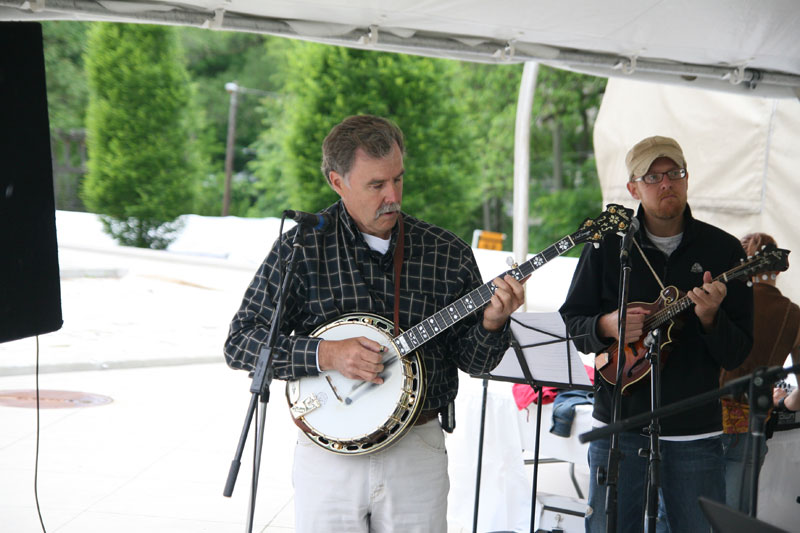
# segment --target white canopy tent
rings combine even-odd
[[[800,8],[794,0],[730,0],[723,3],[713,0],[609,0],[601,3],[588,0],[531,1],[527,0],[443,0],[434,2],[423,0],[235,0],[136,1],[132,0],[0,0],[0,20],[78,19],[171,24],[270,34],[354,47],[487,62],[537,62],[602,76],[631,76],[637,79],[676,83],[753,94],[787,97],[799,95],[800,81]]]

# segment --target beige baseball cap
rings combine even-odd
[[[682,168],[686,168],[686,162],[680,145],[672,138],[660,136],[652,136],[642,140],[632,147],[626,156],[625,161],[629,176],[629,179],[645,175],[654,161],[661,157],[666,157],[672,160]]]

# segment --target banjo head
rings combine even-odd
[[[348,314],[319,328],[310,335],[327,340],[340,340],[363,336],[375,341],[386,347],[383,357],[384,370],[381,375],[385,382],[381,385],[350,379],[335,371],[323,371],[319,376],[309,376],[287,382],[286,395],[294,421],[314,443],[333,452],[352,455],[371,453],[387,447],[395,442],[410,429],[421,407],[424,393],[422,360],[415,352],[402,357],[392,341],[393,323],[383,318],[369,314]]]

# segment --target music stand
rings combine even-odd
[[[479,500],[488,380],[504,381],[529,385],[539,392],[540,399],[542,387],[547,386],[565,389],[594,390],[591,382],[560,314],[556,312],[546,313],[519,312],[511,315],[510,327],[512,335],[511,347],[507,350],[499,364],[487,374],[471,376],[484,380],[480,429],[475,501],[473,521],[473,533],[476,529],[479,507]],[[535,442],[530,531],[534,531],[537,492],[542,402],[538,400]]]

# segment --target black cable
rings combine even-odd
[[[36,339],[36,353],[35,376],[36,400],[36,442],[35,461],[34,484],[34,492],[36,507],[39,519],[43,532],[46,533],[46,529],[43,520],[39,503],[38,490],[38,476],[39,454],[40,430],[40,399],[39,376],[39,339],[37,334]]]

